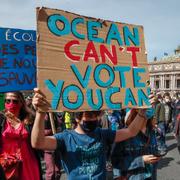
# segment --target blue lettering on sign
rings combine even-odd
[[[106,38],[103,38],[99,37],[99,29],[101,30],[103,27],[103,23],[98,21],[90,21],[92,20],[85,21],[84,18],[79,18],[81,17],[74,18],[70,23],[69,19],[62,15],[58,14],[53,14],[48,17],[48,20],[47,25],[50,31],[55,35],[60,36],[67,35],[71,33],[76,37],[80,39],[84,39],[86,38],[85,34],[82,34],[77,31],[77,27],[81,24],[85,26],[86,23],[87,38],[90,42],[91,41],[99,43],[104,43],[111,44],[111,41],[114,40],[121,46],[125,45],[126,46],[131,46],[131,42],[132,44],[139,47],[140,43],[138,28],[137,27],[133,27],[133,32],[131,32],[128,26],[119,27],[122,28],[123,34],[120,34],[120,32],[118,28],[118,25],[114,23],[111,23],[107,33]],[[59,26],[58,27],[58,22],[62,23],[63,27]],[[122,35],[124,38],[124,43],[121,37]],[[29,38],[28,36],[27,39]]]
[[[111,44],[111,40],[117,40],[117,41],[119,45],[120,46],[124,45],[123,44],[119,31],[117,25],[112,23],[109,29],[109,32],[108,32],[106,40],[107,44]]]
[[[73,20],[71,24],[72,32],[72,33],[74,36],[80,39],[85,39],[85,35],[83,34],[79,34],[81,33],[77,32],[77,30],[76,26],[81,23],[82,24],[84,24],[84,19],[82,18],[77,18],[73,19]]]
[[[139,46],[140,44],[139,40],[139,36],[138,29],[137,28],[133,28],[134,37],[127,26],[124,26],[123,29],[124,35],[124,39],[126,46],[130,46],[131,45],[129,41],[129,39],[130,39],[132,43],[136,46]]]
[[[103,103],[102,91],[100,89],[96,89],[95,93],[96,92],[97,101],[96,105],[93,101],[93,96],[92,89],[87,89],[86,96],[89,107],[90,106],[92,110],[98,110],[102,107]]]
[[[111,87],[107,89],[105,93],[105,101],[108,107],[108,108],[113,109],[121,109],[121,103],[113,103],[111,100],[111,96],[116,93],[119,92],[120,92],[120,88],[118,87]]]
[[[64,84],[64,81],[60,80],[58,80],[56,87],[51,80],[45,80],[44,82],[47,87],[53,95],[51,105],[53,109],[57,109],[61,95],[62,88]]]
[[[117,66],[113,68],[115,69],[114,70],[119,72],[120,85],[122,85],[119,87],[125,88],[126,86],[126,81],[125,74],[123,73],[130,71],[131,68],[127,66]]]
[[[101,38],[97,37],[98,35],[98,30],[94,28],[96,27],[99,28],[99,27],[102,28],[102,24],[100,22],[96,21],[88,21],[87,24],[88,36],[88,40],[91,41],[97,42],[100,43],[104,43],[104,40]]]
[[[138,82],[141,80],[141,76],[139,76],[139,73],[145,73],[146,72],[144,68],[133,68],[133,72],[134,86],[136,88],[145,87],[145,83],[141,82]]]
[[[71,26],[67,18],[62,15],[54,14],[56,15],[53,15],[49,16],[48,20],[47,25],[50,31],[54,34],[58,36],[61,36],[69,34],[71,31]],[[58,27],[57,22],[62,22],[63,24],[63,28],[61,29]]]
[[[92,70],[92,66],[88,65],[86,69],[86,71],[84,77],[82,77],[82,76],[75,64],[73,64],[72,63],[71,68],[77,79],[83,88],[87,88],[89,82],[90,76]]]
[[[137,104],[134,97],[132,92],[130,88],[127,88],[125,92],[125,96],[124,103],[125,106],[128,106],[129,102],[130,103],[134,106],[138,105]]]
[[[137,96],[138,94],[138,106],[143,106],[143,102],[146,104],[144,105],[150,106],[151,105],[148,97],[143,91],[142,89],[138,89]],[[148,91],[149,91],[147,88],[147,93],[148,95]]]
[[[114,81],[115,77],[113,69],[108,65],[106,64],[101,64],[97,66],[96,67],[94,71],[94,79],[97,85],[101,87],[106,87],[111,86],[111,85]],[[107,70],[107,71],[109,74],[109,80],[108,78],[107,82],[102,81],[100,78],[100,76],[101,70],[105,70],[103,69]]]
[[[52,108],[57,109],[59,102],[60,98],[62,98],[62,102],[64,106],[68,109],[75,110],[81,107],[84,102],[84,98],[87,98],[87,103],[92,110],[98,110],[102,108],[104,102],[109,109],[121,109],[122,103],[118,101],[114,103],[111,98],[114,94],[120,92],[120,87],[111,87],[115,79],[114,71],[119,71],[119,74],[121,85],[124,89],[127,85],[125,77],[125,72],[129,72],[131,68],[127,66],[118,66],[114,67],[114,70],[107,64],[101,64],[97,66],[94,71],[94,79],[96,84],[100,87],[106,88],[103,95],[101,89],[95,89],[97,99],[93,99],[93,90],[88,88],[89,83],[91,75],[92,66],[88,65],[83,76],[75,64],[72,64],[71,67],[72,71],[81,85],[85,94],[82,92],[81,88],[75,85],[69,85],[63,89],[64,81],[59,80],[55,86],[50,80],[45,80],[45,84],[50,91],[53,95],[52,100]],[[150,88],[147,88],[147,96],[142,89],[138,89],[140,87],[144,87],[145,85],[144,83],[140,82],[141,78],[140,79],[139,73],[145,72],[145,68],[134,68],[133,73],[135,88],[137,88],[137,93],[136,94],[138,103],[135,99],[131,88],[126,88],[124,93],[125,95],[123,105],[127,107],[131,105],[134,106],[141,106],[145,105],[150,106],[150,103],[148,97],[150,93]],[[100,79],[100,75],[102,70],[106,70],[109,75],[108,80],[105,82]],[[69,99],[71,91],[77,95],[77,99]]]
[[[77,109],[82,106],[82,105],[84,101],[84,97],[82,92],[80,88],[75,85],[71,85],[69,86],[68,86],[64,89],[62,97],[63,99],[63,103],[64,107],[68,108],[66,109],[70,109],[74,110]],[[76,102],[70,102],[69,97],[70,92],[72,92],[72,91],[76,93],[77,95],[77,97]]]

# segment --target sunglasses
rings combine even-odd
[[[13,103],[14,104],[18,104],[19,102],[19,100],[11,99],[5,99],[5,103],[8,104]]]

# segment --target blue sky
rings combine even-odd
[[[105,19],[106,20],[116,21],[133,24],[141,25],[144,27],[145,39],[145,45],[147,50],[148,56],[148,61],[151,61],[155,56],[159,59],[162,58],[165,52],[170,55],[174,54],[174,50],[180,43],[180,12],[179,8],[180,6],[180,0],[127,0],[121,1],[123,0],[0,0],[0,26],[5,27],[25,29],[36,30],[36,14],[35,7],[40,6],[45,6],[47,7],[65,10],[83,15],[88,16]]]

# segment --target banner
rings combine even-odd
[[[147,66],[147,59],[145,51],[143,27],[139,26],[87,17],[59,10],[44,8],[37,8],[37,29],[38,37],[37,41],[38,67],[37,73],[38,77],[38,86],[46,95],[48,100],[51,104],[53,110],[62,111],[78,111],[89,110],[118,109],[126,107],[134,107],[149,106],[148,95],[151,91],[146,86],[146,82],[149,78]]]
[[[31,30],[26,30],[7,28],[0,28],[0,92],[6,92],[22,90],[32,90],[35,86],[36,88],[36,32]]]

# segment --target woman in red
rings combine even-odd
[[[20,153],[22,161],[22,166],[21,170],[20,175],[17,180],[40,180],[40,172],[39,163],[33,149],[32,148],[30,142],[30,127],[32,123],[31,121],[30,123],[30,113],[29,113],[23,96],[21,92],[9,92],[5,94],[5,112],[4,114],[0,114],[1,138],[0,153],[4,153],[5,152],[11,154],[15,154],[14,153],[19,151],[20,149]]]

